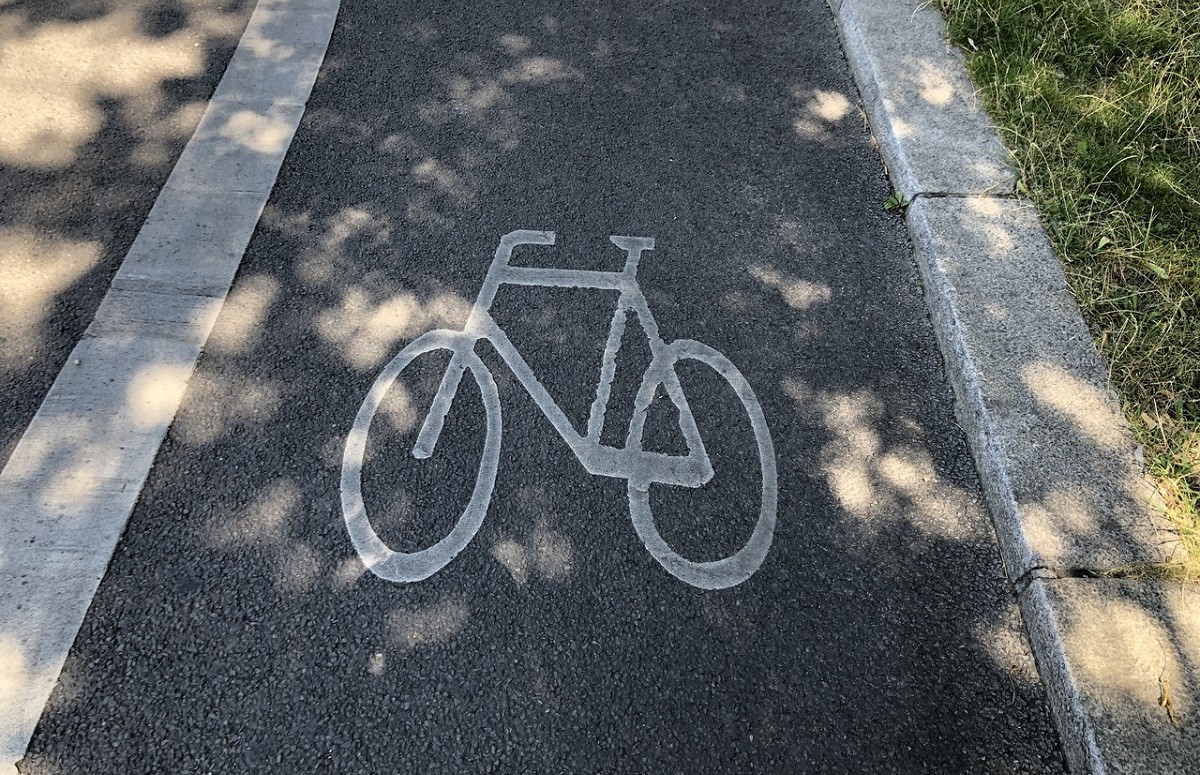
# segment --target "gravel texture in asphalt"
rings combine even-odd
[[[214,90],[253,9],[254,0],[191,0],[185,3],[156,0],[41,0],[5,3],[0,9],[1,58],[11,109],[0,124],[0,274],[4,274],[0,297],[0,465],[6,462],[68,356],[89,323]]]
[[[711,772],[715,771],[1060,772],[1061,757],[952,404],[901,219],[880,208],[889,192],[824,2],[614,4],[522,2],[387,5],[346,0],[304,121],[219,322],[23,764],[27,772]],[[444,569],[419,584],[393,584],[366,572],[348,538],[339,495],[343,442],[374,377],[406,343],[430,328],[463,326],[501,235],[515,229],[554,229],[557,245],[517,248],[514,265],[620,270],[624,254],[607,241],[615,233],[656,238],[637,275],[664,340],[696,339],[721,351],[741,372],[761,403],[778,461],[778,522],[766,561],[744,584],[709,592],[674,579],[648,553],[631,524],[627,482],[588,474],[488,342],[477,349],[497,384],[503,415],[499,469],[489,511],[475,539]],[[371,430],[362,480],[365,505],[382,539],[413,552],[447,535],[472,492],[487,426],[477,383],[464,379],[432,458],[416,461],[410,450],[448,356],[421,355],[390,390]],[[758,517],[762,475],[747,412],[730,385],[704,363],[681,361],[677,373],[716,473],[702,489],[650,485],[650,504],[663,539],[690,560],[713,560],[738,550]],[[575,428],[585,430],[616,293],[590,289],[502,286],[492,313]],[[622,447],[650,349],[639,322],[628,321],[602,440]],[[664,452],[684,451],[674,404],[660,395],[648,408],[644,447]]]

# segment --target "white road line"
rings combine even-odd
[[[12,767],[22,757],[180,401],[262,211],[299,122],[329,41],[341,0],[260,0],[197,130],[188,143],[117,274],[84,338],[75,348],[0,475],[0,772]]]

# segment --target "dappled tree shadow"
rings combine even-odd
[[[6,461],[75,343],[79,341],[183,147],[194,130],[255,4],[246,0],[55,0],[51,2],[17,0],[0,5],[0,102],[12,107],[0,116],[0,268],[5,280],[0,286],[0,463]]]
[[[889,191],[861,121],[824,4],[597,6],[565,13],[557,3],[462,4],[415,11],[347,1],[306,116],[177,421],[166,441],[25,761],[30,772],[269,769],[282,771],[909,770],[1012,772],[1061,769],[1052,731],[945,382],[901,222],[878,208]],[[616,232],[657,238],[638,275],[666,339],[695,338],[720,349],[741,369],[764,405],[779,461],[779,523],[770,555],[755,577],[735,589],[704,593],[666,575],[630,528],[625,482],[585,474],[486,344],[479,349],[497,381],[504,410],[504,451],[489,517],[471,545],[438,575],[413,586],[386,583],[365,570],[346,536],[339,499],[340,449],[372,376],[409,340],[432,327],[462,325],[501,234],[516,228],[556,229],[558,245],[519,253],[518,261],[616,269],[623,255],[606,242]],[[442,523],[422,511],[461,498],[474,480],[481,411],[468,385],[424,483],[403,442],[413,425],[403,396],[381,417],[366,476],[383,529],[429,540]],[[656,516],[687,553],[735,545],[757,473],[727,392],[701,368],[680,369],[719,472],[711,487],[685,494],[651,490]],[[530,296],[505,288],[495,313],[554,395],[592,397],[612,296]],[[425,499],[419,487],[434,481],[451,492]]]

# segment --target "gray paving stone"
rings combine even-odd
[[[84,339],[76,348],[0,476],[0,546],[89,548],[103,541],[115,542],[125,523],[110,515],[131,509],[169,419],[183,392],[200,345],[171,338],[133,335]]]
[[[87,331],[91,336],[145,336],[177,339],[200,346],[211,329],[222,306],[220,298],[206,295],[181,293],[158,293],[153,291],[114,288],[104,299]]]
[[[71,641],[53,642],[37,636],[47,629],[77,629],[105,570],[104,564],[89,563],[88,556],[73,551],[35,550],[31,548],[22,552],[18,558],[0,554],[0,664],[0,676],[5,680],[6,698],[0,705],[0,751],[21,750],[41,711],[41,697],[49,693],[57,681]]]
[[[279,84],[278,95],[256,101],[261,108],[271,105],[304,105],[310,93],[314,70],[318,67],[314,62],[324,50],[324,45],[313,43],[264,47],[261,55],[251,54],[236,57],[230,64],[214,98],[222,104],[240,104],[246,107],[254,102],[247,102],[247,95],[252,95],[256,86],[268,78],[275,79]]]
[[[211,102],[195,133],[183,152],[163,189],[193,192],[243,192],[260,194],[264,199],[273,187],[279,166],[279,156],[284,153],[304,111],[303,104],[261,104],[257,99],[243,100],[215,100]]]
[[[251,22],[213,97],[215,103],[251,101],[263,107],[274,105],[303,105],[309,97],[316,72],[320,65],[335,20],[338,3],[327,0],[315,0],[304,4],[267,5]]]

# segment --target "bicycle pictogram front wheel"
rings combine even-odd
[[[691,561],[679,554],[664,540],[655,522],[650,503],[650,487],[629,479],[628,494],[632,519],[637,534],[652,556],[672,575],[689,584],[704,589],[722,589],[742,583],[757,571],[769,551],[775,526],[777,505],[777,473],[774,449],[761,405],[745,377],[723,354],[709,346],[692,340],[677,340],[667,346],[660,357],[666,361],[648,369],[637,396],[626,447],[640,450],[648,408],[667,370],[673,370],[680,360],[693,360],[703,363],[716,371],[733,389],[747,413],[757,447],[761,474],[761,505],[751,535],[743,546],[731,555],[713,561]]]
[[[352,543],[368,569],[381,578],[396,582],[414,582],[424,580],[448,564],[475,536],[487,512],[497,473],[501,436],[501,421],[498,391],[491,373],[472,349],[474,340],[450,330],[435,330],[422,335],[408,345],[385,366],[375,381],[359,410],[347,439],[342,462],[341,493],[343,515]],[[479,388],[486,416],[486,433],[479,469],[470,499],[464,511],[448,534],[428,548],[413,552],[396,551],[387,545],[372,526],[362,494],[362,470],[371,423],[393,384],[417,357],[437,350],[446,350],[458,355],[461,363],[472,375]]]

